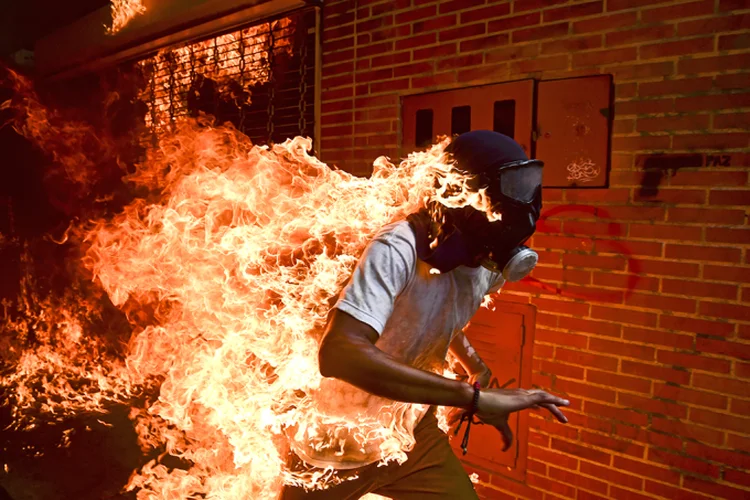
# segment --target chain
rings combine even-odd
[[[156,146],[157,140],[157,123],[158,115],[157,117],[156,94],[156,55],[151,61],[150,68],[150,101],[150,106],[152,141],[152,146]]]
[[[274,104],[275,96],[274,56],[274,47],[275,43],[273,27],[271,23],[269,23],[269,30],[268,67],[269,100],[268,102],[267,113],[268,119],[266,128],[268,135],[268,144],[273,144],[274,122],[274,116],[275,108]]]
[[[239,111],[239,127],[240,132],[244,132],[245,108],[245,65],[245,37],[242,30],[240,31],[239,48],[238,46],[239,53],[240,89],[240,93],[238,101]]]
[[[299,117],[298,124],[300,136],[305,136],[306,126],[306,112],[307,104],[306,100],[307,84],[306,80],[307,74],[307,53],[308,49],[307,42],[307,30],[305,26],[303,28],[305,32],[301,42],[300,53],[300,59],[299,74],[300,78],[299,83],[299,103],[298,101]]]
[[[175,81],[174,75],[175,67],[175,59],[173,53],[169,52],[166,56],[168,59],[169,83],[169,111],[170,125],[174,120],[174,111],[175,91],[174,93]]]

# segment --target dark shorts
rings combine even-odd
[[[416,445],[408,455],[408,459],[402,466],[392,461],[388,466],[378,467],[374,464],[350,472],[358,472],[358,479],[343,482],[326,490],[306,492],[302,488],[286,487],[281,493],[280,500],[356,500],[368,493],[373,493],[397,500],[445,499],[458,500],[474,500],[478,499],[472,483],[450,446],[446,435],[438,428],[436,418],[431,410],[415,428]]]

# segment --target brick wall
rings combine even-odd
[[[372,160],[383,153],[397,159],[400,153],[400,97],[412,93],[529,78],[546,79],[604,73],[614,74],[616,98],[610,188],[593,190],[553,189],[545,190],[545,217],[533,242],[542,259],[534,275],[558,292],[514,286],[502,293],[504,300],[531,302],[538,307],[533,382],[573,399],[567,427],[536,416],[531,421],[527,483],[514,483],[491,471],[478,470],[483,498],[614,498],[619,499],[670,498],[693,499],[750,497],[750,231],[747,220],[750,191],[748,187],[750,101],[750,4],[742,0],[612,0],[600,1],[530,0],[497,1],[487,0],[325,1],[321,156],[324,160],[360,174],[368,174]],[[658,186],[644,187],[644,167],[653,153],[701,153],[692,164],[661,175]]]

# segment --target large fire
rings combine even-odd
[[[144,13],[146,9],[141,0],[110,0],[110,8],[112,16],[112,25],[106,28],[106,32],[111,35],[113,35],[121,30],[134,18]]]
[[[397,166],[383,156],[375,161],[372,176],[362,179],[326,165],[310,154],[311,141],[300,136],[270,147],[254,145],[231,125],[216,126],[210,119],[182,119],[160,135],[157,143],[124,179],[139,196],[113,218],[85,221],[70,229],[70,239],[80,243],[82,267],[93,280],[92,288],[104,293],[70,291],[70,296],[52,297],[38,305],[27,293],[19,302],[21,315],[3,315],[2,340],[8,348],[0,389],[17,395],[11,400],[18,427],[33,426],[37,415],[63,417],[82,412],[103,412],[112,403],[128,404],[143,450],[160,449],[188,464],[183,468],[168,467],[156,459],[134,472],[126,488],[137,490],[139,498],[273,499],[284,482],[316,487],[337,481],[334,473],[290,471],[285,461],[289,434],[316,439],[321,417],[354,431],[362,446],[375,439],[383,441],[384,460],[403,460],[403,449],[396,445],[410,442],[399,419],[409,412],[384,412],[377,417],[320,415],[321,379],[317,364],[317,346],[329,309],[369,239],[382,225],[402,218],[435,198],[452,207],[469,204],[489,213],[484,194],[471,192],[466,178],[453,171],[444,153],[445,140],[425,151],[412,153]],[[49,118],[57,115],[42,106],[22,79],[13,75],[18,94],[7,106],[18,108],[16,129],[55,157],[56,162],[86,161],[73,151],[54,149],[76,128]],[[101,315],[103,304],[113,305],[124,313],[133,335],[120,351],[110,349],[91,317]],[[31,329],[37,332],[32,344],[23,335]]]

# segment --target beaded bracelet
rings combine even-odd
[[[473,385],[474,390],[474,394],[470,410],[462,415],[460,422],[455,431],[455,435],[457,435],[464,421],[467,420],[467,425],[461,445],[462,450],[464,455],[466,455],[468,451],[468,446],[470,430],[474,416],[478,410],[478,405],[481,386],[479,382],[475,382]]]

